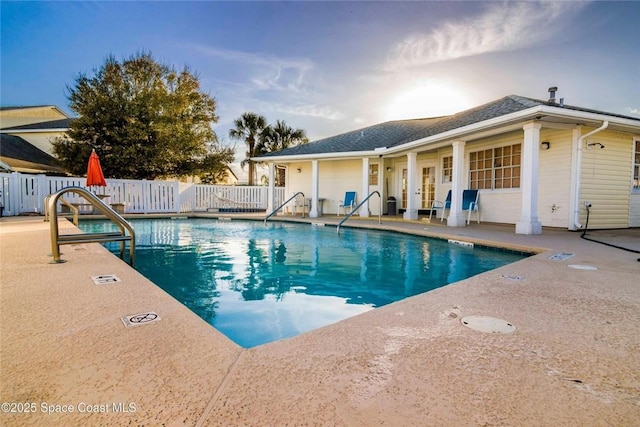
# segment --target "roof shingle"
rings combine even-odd
[[[626,116],[566,105],[560,105],[552,102],[533,99],[515,95],[511,95],[450,116],[431,118],[391,121],[348,132],[261,156],[261,157],[284,156],[294,156],[315,154],[371,151],[378,148],[398,146],[409,142],[436,135],[459,128],[543,105],[564,108],[570,110],[601,114],[640,121],[640,119]]]

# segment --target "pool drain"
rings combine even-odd
[[[485,316],[477,316],[468,316],[461,319],[461,323],[465,326],[471,329],[482,332],[491,333],[506,334],[514,332],[517,328],[512,324],[506,320]]]
[[[549,257],[550,260],[559,261],[565,260],[570,258],[574,256],[574,254],[561,252],[562,253],[558,253]]]

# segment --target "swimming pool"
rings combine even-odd
[[[252,347],[303,333],[396,301],[434,289],[521,259],[524,255],[494,249],[461,247],[441,240],[390,232],[346,228],[338,236],[334,227],[317,227],[306,224],[228,220],[199,219],[155,219],[130,221],[136,232],[136,269],[202,318],[243,347]],[[112,224],[100,221],[85,221],[79,226],[88,231],[111,230]],[[116,253],[119,249],[117,244],[107,244]]]

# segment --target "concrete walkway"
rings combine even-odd
[[[408,223],[385,217],[380,227],[375,220],[354,219],[349,226],[368,226],[536,251],[540,254],[425,294],[419,295],[293,338],[243,350],[97,243],[62,247],[64,264],[50,264],[49,227],[38,217],[0,219],[0,399],[3,403],[0,426],[84,425],[341,426],[587,426],[640,426],[640,254],[581,239],[579,233],[545,229],[541,236],[515,236],[513,226],[483,225],[455,228],[419,221]],[[486,333],[467,328],[460,319],[475,315],[504,319],[517,328],[514,333]],[[640,251],[640,229],[590,232],[590,237]],[[154,312],[161,319],[145,325],[125,327],[122,316]],[[114,274],[121,282],[95,285],[91,277]],[[566,260],[549,259],[556,253],[574,254]],[[336,218],[303,220],[336,224]],[[60,228],[71,229],[73,225],[62,219]]]

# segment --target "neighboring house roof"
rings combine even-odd
[[[36,105],[34,106],[10,106],[0,107],[0,111],[21,110],[33,109],[50,108],[55,108],[59,110],[56,106],[52,105]]]
[[[0,156],[4,162],[14,169],[27,169],[30,171],[38,170],[44,172],[50,171],[55,172],[64,172],[63,168],[60,167],[56,159],[25,140],[17,136],[5,134],[0,134]]]
[[[70,128],[71,121],[75,119],[69,118],[61,119],[28,124],[21,125],[3,128],[0,131],[4,133],[18,132],[29,131],[45,131],[58,130],[62,129],[66,130]]]
[[[22,106],[0,107],[0,129],[19,126],[47,121],[53,121],[71,118],[69,115],[55,105],[41,105],[37,106]]]
[[[438,135],[468,126],[527,110],[535,107],[546,106],[578,112],[604,115],[617,118],[636,121],[640,124],[640,118],[610,113],[557,103],[553,101],[543,101],[515,95],[511,95],[450,116],[426,119],[403,120],[387,122],[323,139],[260,156],[261,157],[272,157],[299,156],[330,153],[363,152],[400,146],[407,143]]]
[[[238,177],[234,171],[230,166],[227,166],[227,170],[228,172],[235,181],[238,181]]]

